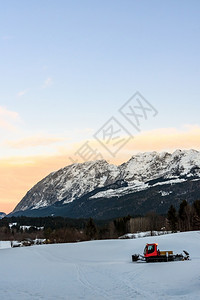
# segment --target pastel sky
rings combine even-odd
[[[78,156],[79,151],[87,143],[93,151],[112,163],[118,164],[127,160],[134,154],[141,151],[173,151],[178,148],[200,150],[200,34],[200,1],[170,0],[166,1],[148,0],[114,0],[104,1],[81,0],[71,1],[64,0],[22,1],[9,0],[1,2],[0,19],[0,86],[0,211],[10,212],[33,185],[51,172],[72,163],[73,160],[83,161],[83,157]],[[154,109],[146,111],[146,115],[140,115],[140,128],[139,132],[118,110],[138,91],[147,100],[146,107]],[[113,149],[109,144],[111,140],[104,141],[101,131],[110,123],[112,129],[119,133],[115,136],[116,140],[121,134],[120,139]],[[121,132],[115,125],[124,128]]]

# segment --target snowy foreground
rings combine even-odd
[[[200,299],[200,231],[193,232],[170,234],[162,236],[150,237],[128,240],[117,240],[95,241],[70,244],[62,244],[46,245],[18,248],[3,248],[3,241],[0,245],[0,300],[9,299],[71,299],[160,299]],[[139,262],[141,263],[131,263],[131,255],[134,253],[142,253],[144,247],[147,242],[158,242],[160,250],[174,250],[175,253],[180,253],[184,249],[190,253],[191,261],[151,263]]]

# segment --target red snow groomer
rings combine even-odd
[[[138,261],[155,262],[159,262],[178,261],[189,260],[189,254],[187,251],[183,250],[183,253],[185,254],[173,254],[173,251],[161,251],[158,249],[158,245],[157,243],[153,243],[151,244],[146,244],[146,245],[144,249],[144,255],[136,254],[132,255],[132,260],[133,262]]]

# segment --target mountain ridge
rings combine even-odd
[[[6,213],[2,212],[0,212],[0,219],[3,219],[6,215]]]
[[[107,201],[114,197],[120,198],[125,195],[134,194],[159,186],[178,184],[200,179],[200,152],[196,150],[177,150],[173,153],[163,152],[146,152],[137,154],[133,156],[126,162],[118,166],[109,163],[104,160],[94,161],[69,165],[55,172],[51,173],[32,187],[22,199],[12,213],[21,212],[23,215],[27,211],[35,211],[50,208],[56,204],[65,206],[73,203],[72,207],[79,205],[77,201],[83,198],[87,199],[87,203],[97,201],[97,199],[106,199]],[[87,198],[87,194],[91,195]],[[164,194],[168,192],[163,191]]]

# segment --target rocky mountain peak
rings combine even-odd
[[[122,186],[117,184],[119,191],[127,191],[128,189],[127,185],[137,190],[138,183],[140,186],[140,190],[143,187],[147,188],[148,184],[147,183],[148,181],[164,179],[169,180],[188,178],[199,176],[200,178],[200,152],[195,150],[177,150],[173,153],[163,152],[159,153],[154,151],[150,152],[139,153],[133,156],[126,162],[118,166],[111,164],[104,160],[93,161],[81,163],[77,163],[70,165],[50,174],[34,186],[25,196],[16,207],[14,211],[32,209],[36,209],[49,206],[59,201],[63,201],[63,204],[70,203],[91,192],[101,188],[108,187],[118,182],[126,182],[126,185]],[[104,192],[105,198],[108,193],[112,194],[112,187],[110,190]]]

